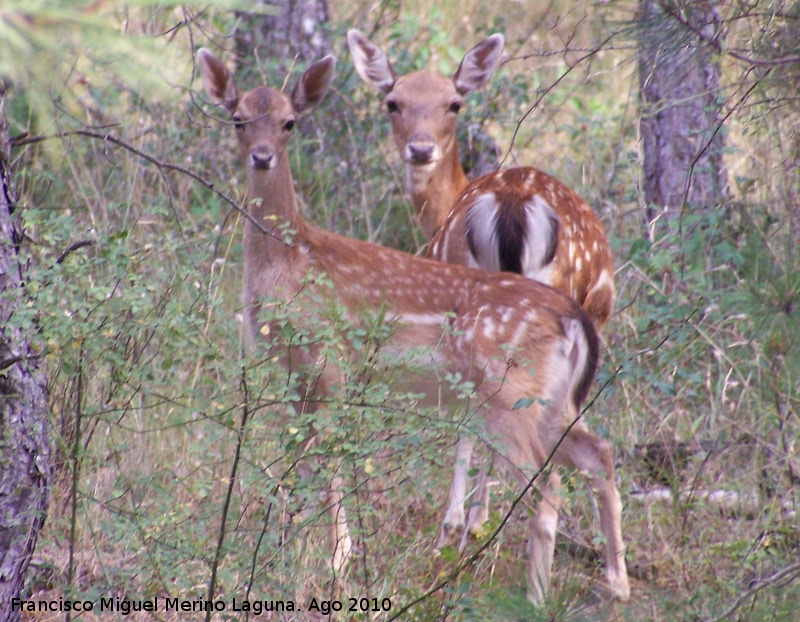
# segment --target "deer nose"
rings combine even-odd
[[[427,134],[413,134],[409,140],[406,148],[407,158],[411,163],[418,164],[429,164],[433,159],[435,144],[432,137]]]
[[[262,148],[258,149],[255,149],[250,152],[250,163],[252,168],[259,170],[270,170],[275,166],[276,160],[271,150]]]

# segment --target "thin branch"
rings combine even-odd
[[[586,60],[605,48],[606,44],[614,38],[615,34],[614,32],[598,45],[590,49],[582,56],[568,65],[567,69],[551,84],[541,92],[533,103],[523,115],[518,119],[505,156],[501,162],[501,166],[506,162],[516,141],[519,132],[522,125],[538,106],[543,99],[564,79],[571,73],[573,69]],[[565,54],[574,50],[568,49],[561,51]]]
[[[0,371],[3,371],[9,368],[18,363],[28,361],[35,361],[40,359],[42,357],[39,355],[19,355],[10,357],[0,361]]]
[[[750,64],[751,66],[774,67],[787,64],[800,63],[800,55],[790,55],[771,59],[757,58],[725,48],[717,35],[718,31],[713,35],[705,32],[701,27],[682,16],[674,7],[668,3],[661,1],[659,4],[666,14],[692,33],[702,42],[710,46],[717,52],[721,54],[726,54],[737,60]]]
[[[510,520],[517,506],[521,504],[528,493],[533,489],[536,482],[544,472],[553,462],[554,455],[573,428],[582,418],[582,413],[570,423],[556,443],[542,465],[530,478],[527,484],[519,494],[513,499],[509,508],[498,525],[488,536],[476,551],[461,561],[455,569],[446,577],[427,590],[423,594],[404,605],[389,618],[389,622],[403,617],[411,608],[447,586],[453,581],[468,567],[472,566],[482,553],[493,544],[500,532]]]
[[[237,431],[237,436],[235,449],[222,510],[217,544],[215,548],[208,588],[207,599],[210,603],[214,600],[216,589],[218,567],[222,560],[228,514],[236,483],[241,453],[244,442],[246,425],[250,414],[248,406],[249,400],[249,391],[246,376],[246,371],[243,367],[241,382],[243,396],[241,421]],[[206,613],[206,622],[210,622],[213,612],[210,607]]]
[[[217,189],[214,183],[208,181],[198,173],[179,165],[165,162],[108,133],[101,133],[88,130],[75,130],[44,136],[29,136],[21,137],[12,143],[12,147],[18,147],[54,139],[61,139],[71,136],[81,136],[96,139],[119,146],[157,167],[162,173],[166,170],[178,172],[196,181],[215,194],[239,213],[258,229],[262,234],[270,236],[289,247],[293,246],[284,240],[282,236],[267,228],[261,223],[252,218],[247,209],[243,207],[225,193]]]
[[[741,594],[725,612],[707,621],[710,622],[718,622],[731,619],[732,615],[747,599],[751,598],[764,589],[772,587],[781,588],[796,580],[800,577],[800,562],[796,562],[776,572],[769,577],[753,582],[750,588]]]
[[[716,123],[711,134],[703,146],[696,154],[690,166],[687,176],[687,182],[681,205],[687,205],[694,177],[694,171],[701,158],[711,147],[712,143],[730,117],[735,113],[763,80],[763,78],[755,81],[749,89],[741,96],[739,100],[734,106],[730,107],[729,111]],[[771,70],[769,70],[765,73],[764,78],[768,75]],[[681,226],[683,219],[683,212],[681,218]]]
[[[62,264],[65,259],[73,252],[81,248],[94,245],[95,241],[87,239],[83,239],[85,240],[80,240],[69,245],[59,256],[56,261],[57,266],[58,265]]]

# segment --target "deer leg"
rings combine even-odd
[[[542,603],[550,589],[552,564],[553,560],[559,508],[561,499],[557,493],[558,479],[553,477],[544,469],[547,465],[548,453],[545,452],[535,426],[535,417],[521,423],[517,416],[515,429],[516,435],[507,434],[503,436],[514,439],[509,454],[505,456],[497,456],[496,460],[508,467],[522,491],[531,485],[531,467],[539,471],[530,490],[534,496],[533,512],[529,520],[528,561],[528,599],[537,605]]]
[[[449,505],[445,515],[440,536],[437,543],[437,549],[445,546],[455,532],[463,530],[465,523],[465,510],[466,492],[471,458],[475,440],[469,436],[462,436],[459,440],[457,447],[457,453],[453,479],[451,485],[449,501]]]
[[[600,526],[605,539],[605,569],[608,586],[613,595],[621,600],[627,600],[631,595],[624,554],[625,548],[621,531],[621,518],[622,506],[620,496],[615,483],[613,457],[613,448],[609,442],[593,435],[584,427],[579,424],[573,427],[557,451],[556,458],[560,463],[575,467],[588,474],[592,488],[598,495],[600,506]]]
[[[530,519],[530,534],[528,546],[528,574],[529,584],[527,597],[535,604],[541,604],[549,591],[551,580],[551,572],[553,560],[560,498],[552,486],[552,478],[548,477],[537,486],[534,494],[542,495],[535,505],[533,516]]]
[[[458,547],[458,552],[463,552],[468,543],[470,536],[477,538],[481,536],[483,532],[483,526],[488,519],[489,487],[489,477],[487,468],[482,467],[478,475],[475,495],[470,506],[465,528],[463,531],[461,540]]]
[[[592,478],[593,486],[598,492],[600,499],[600,507],[601,529],[606,541],[605,546],[606,572],[609,588],[614,596],[626,602],[630,596],[630,589],[624,553],[625,549],[621,531],[621,518],[622,506],[619,493],[613,480],[613,475],[609,478],[599,475]]]
[[[343,483],[342,478],[338,476],[332,479],[326,500],[328,513],[331,520],[330,535],[333,552],[331,562],[332,567],[335,573],[341,573],[348,561],[352,550],[352,541],[349,531],[345,509],[342,503],[342,492]]]
[[[332,553],[330,561],[331,567],[336,574],[341,573],[347,564],[353,548],[348,526],[346,512],[342,502],[343,497],[342,492],[344,484],[341,476],[337,475],[331,479],[327,489],[320,492],[319,496],[320,502],[324,504],[324,510],[328,515],[330,521],[329,532],[329,537]],[[301,461],[298,468],[302,479],[313,477],[311,469]],[[319,443],[319,437],[315,434],[306,441],[303,446],[303,451],[307,452],[311,448]],[[300,514],[307,518],[311,508],[307,505],[306,509]]]

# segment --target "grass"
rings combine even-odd
[[[184,108],[112,97],[108,113],[125,121],[112,133],[160,160],[198,172],[215,190],[175,170],[159,169],[128,150],[85,136],[64,140],[65,159],[56,166],[34,145],[18,151],[21,188],[35,269],[32,280],[47,358],[57,476],[29,587],[31,598],[47,601],[64,596],[204,599],[214,568],[219,599],[290,600],[307,608],[313,600],[390,599],[394,613],[456,569],[458,559],[433,551],[447,493],[456,432],[453,422],[417,408],[413,396],[387,392],[385,385],[353,385],[328,412],[298,416],[291,381],[268,360],[247,358],[240,347],[241,219],[216,189],[240,202],[244,176],[229,130],[203,115],[184,97]],[[431,64],[456,62],[481,32],[503,26],[515,58],[487,91],[471,99],[467,118],[484,123],[504,146],[509,144],[517,120],[540,95],[544,97],[520,129],[513,152],[518,161],[540,166],[580,191],[603,218],[615,249],[619,302],[605,335],[604,363],[587,416],[594,429],[615,443],[634,593],[630,604],[610,603],[599,586],[597,521],[579,478],[565,474],[565,535],[558,540],[552,596],[538,611],[524,598],[525,532],[520,512],[460,577],[411,608],[401,619],[503,620],[794,619],[800,592],[791,570],[799,548],[796,523],[797,353],[792,302],[796,289],[791,173],[778,167],[784,155],[764,146],[786,142],[787,119],[737,117],[731,137],[731,169],[741,172],[734,211],[698,217],[680,234],[645,243],[642,234],[630,50],[608,50],[568,71],[562,55],[537,55],[539,50],[561,50],[572,32],[574,48],[596,45],[608,24],[586,3],[554,3],[547,15],[515,4],[407,2],[401,7],[425,23]],[[326,139],[294,137],[292,165],[306,216],[325,227],[416,252],[421,241],[402,193],[402,173],[374,97],[357,84],[342,50],[336,91],[317,115]],[[326,512],[316,499],[334,473],[346,478],[346,506],[356,538],[356,559],[342,578],[327,565]],[[408,17],[383,24],[376,37],[410,64],[423,47],[411,41],[407,56],[401,50]],[[326,444],[311,453],[300,450],[303,435],[310,425],[326,430]],[[376,14],[352,2],[339,10],[366,30]],[[340,612],[334,619],[390,619],[391,612]],[[495,522],[508,507],[512,490],[496,489]],[[702,495],[710,490],[740,495],[728,508]],[[289,620],[324,619],[321,610],[266,618]],[[666,500],[646,502],[642,493],[666,489]],[[64,613],[27,614],[35,620],[63,619]],[[161,612],[158,620],[187,619],[179,612]],[[95,610],[80,619],[111,619]],[[207,28],[228,27],[220,15]],[[136,612],[125,619],[154,619]]]

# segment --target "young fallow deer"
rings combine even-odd
[[[308,112],[322,100],[333,77],[334,61],[329,56],[308,68],[289,95],[266,86],[240,93],[227,67],[205,49],[196,55],[204,87],[211,101],[224,106],[231,115],[247,174],[248,216],[245,223],[243,300],[250,334],[273,352],[285,351],[279,330],[271,330],[262,313],[265,300],[300,306],[306,294],[313,303],[304,306],[293,320],[311,328],[326,321],[326,309],[339,305],[355,323],[371,313],[383,315],[392,327],[382,351],[386,366],[406,354],[415,361],[402,375],[404,386],[426,396],[430,406],[454,406],[458,395],[447,379],[458,375],[473,386],[488,435],[499,443],[494,449],[521,486],[529,483],[530,469],[542,468],[554,447],[557,463],[576,466],[590,473],[600,498],[607,582],[614,593],[625,598],[629,592],[620,522],[621,502],[614,481],[613,450],[609,443],[591,434],[581,420],[572,427],[597,369],[598,339],[591,320],[575,302],[546,286],[512,274],[502,276],[416,256],[327,232],[304,221],[297,209],[286,146],[296,119]],[[530,599],[540,603],[549,588],[559,498],[543,474],[537,487],[541,497],[531,518],[528,569]],[[318,360],[322,352],[312,343],[306,353],[292,351],[318,374],[306,398],[310,406],[343,382],[333,364]],[[346,537],[348,551],[345,521],[336,519],[337,543]]]
[[[439,260],[491,270],[514,272],[550,285],[580,303],[600,330],[608,320],[614,303],[613,263],[608,242],[598,217],[570,188],[535,168],[523,167],[490,173],[470,183],[460,163],[457,150],[456,121],[464,96],[486,84],[499,64],[504,42],[501,34],[492,35],[467,52],[452,78],[427,69],[398,77],[386,54],[355,28],[348,33],[348,42],[357,72],[364,82],[384,94],[384,108],[390,119],[396,145],[405,164],[407,188],[425,236],[429,239],[428,255]],[[465,525],[466,472],[472,453],[472,441],[465,437],[459,444],[453,488],[439,543],[443,544]],[[459,547],[464,548],[468,532],[478,533],[489,512],[485,470],[481,470],[477,494]]]

